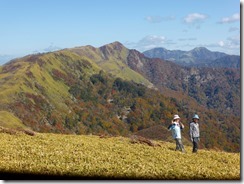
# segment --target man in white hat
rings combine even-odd
[[[190,138],[193,144],[193,151],[191,152],[196,153],[197,153],[198,147],[198,143],[200,139],[200,133],[198,121],[199,121],[199,116],[196,114],[195,114],[192,119],[192,122],[190,124]]]
[[[174,115],[172,122],[171,120],[171,124],[168,128],[168,130],[171,130],[172,132],[172,136],[173,138],[176,142],[176,150],[179,150],[185,153],[185,151],[181,138],[181,129],[185,128],[184,127],[184,126],[180,121],[180,117],[178,115]]]

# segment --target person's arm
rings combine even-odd
[[[171,130],[172,126],[172,124],[171,124],[168,126],[168,130]]]
[[[200,132],[199,123],[198,126],[198,130],[199,134],[198,141],[200,141]]]
[[[198,123],[198,127],[199,137],[200,139],[200,128]]]
[[[184,129],[184,127],[183,123],[180,122],[180,128],[183,129]]]
[[[168,129],[168,130],[172,130],[171,129],[174,123],[172,119],[170,126],[169,124]]]
[[[193,131],[193,125],[191,123],[190,126],[189,132],[191,141],[193,141],[193,135],[192,137]]]

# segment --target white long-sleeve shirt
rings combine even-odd
[[[193,139],[193,138],[200,137],[200,135],[199,124],[194,122],[191,122],[190,125],[190,138]]]

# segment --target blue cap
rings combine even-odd
[[[192,119],[199,119],[199,116],[196,114],[195,114]]]

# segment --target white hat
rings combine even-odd
[[[180,118],[178,115],[174,115],[173,120],[177,119],[181,119]]]
[[[199,116],[196,114],[195,114],[192,119],[199,119]]]

